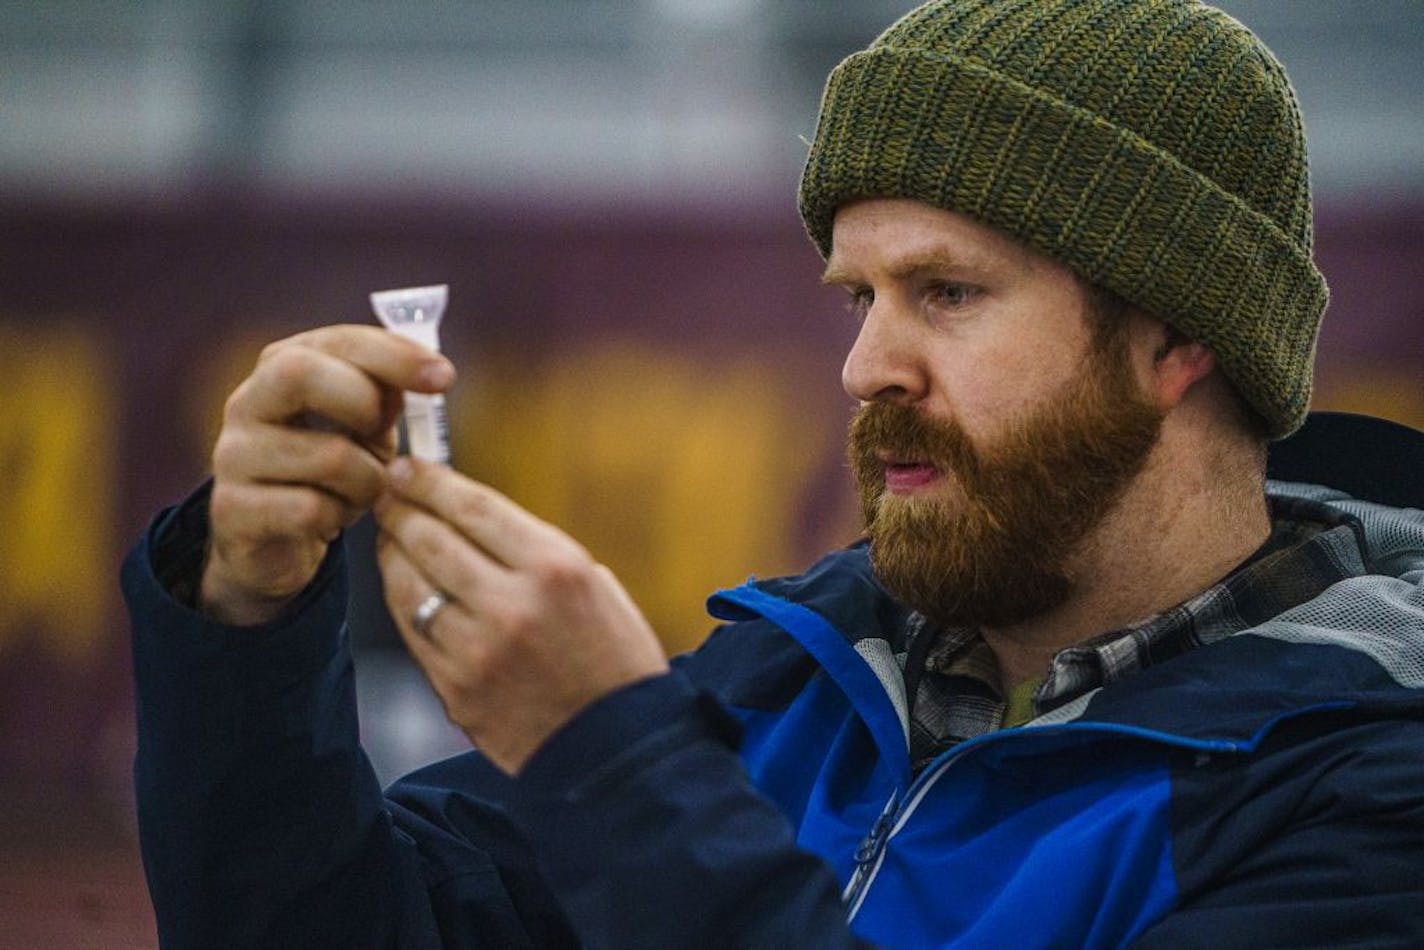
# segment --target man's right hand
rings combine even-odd
[[[210,502],[210,542],[201,584],[200,608],[225,624],[254,625],[271,619],[314,578],[331,542],[381,495],[387,484],[385,465],[395,453],[402,391],[443,392],[454,379],[454,367],[441,355],[377,326],[343,325],[307,331],[267,346],[250,376],[229,397],[213,455],[214,482]]]

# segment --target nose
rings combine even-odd
[[[916,340],[912,324],[895,311],[890,301],[876,300],[866,313],[855,341],[846,357],[842,372],[843,389],[858,402],[887,401],[911,404],[924,397],[928,388],[921,349]]]

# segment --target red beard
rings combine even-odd
[[[1131,372],[1124,339],[1100,344],[1063,391],[1016,418],[984,445],[976,446],[955,421],[931,419],[909,406],[874,402],[859,409],[850,428],[849,456],[871,542],[871,561],[878,578],[897,599],[942,626],[1008,626],[1039,616],[1062,604],[1075,588],[1068,562],[1086,536],[1111,511],[1143,467],[1160,434],[1163,413],[1144,399]],[[940,472],[942,487],[916,498],[886,494],[883,454],[930,463]]]

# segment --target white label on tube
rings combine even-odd
[[[374,292],[369,296],[376,316],[386,328],[438,352],[440,348],[438,330],[447,299],[448,285],[430,286]],[[444,395],[405,392],[403,417],[409,454],[415,457],[447,465],[451,461]]]

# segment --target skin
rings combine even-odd
[[[402,391],[443,392],[455,377],[446,359],[374,326],[331,326],[271,344],[228,402],[214,453],[209,552],[201,583],[200,608],[225,623],[248,626],[272,620],[311,580],[332,541],[368,508],[381,526],[378,555],[391,614],[450,717],[498,767],[517,775],[543,741],[601,696],[668,669],[659,640],[617,579],[569,536],[452,469],[393,456]],[[907,201],[868,201],[847,206],[838,216],[827,279],[851,290],[864,323],[842,374],[846,390],[858,400],[892,399],[959,418],[971,436],[990,433],[1006,416],[1061,388],[1087,345],[1081,289],[1065,269],[960,216]],[[1081,565],[1096,580],[1062,610],[1013,630],[986,631],[1007,684],[1041,672],[1054,649],[1179,602],[1217,578],[1263,541],[1268,528],[1258,482],[1258,452],[1224,427],[1226,392],[1207,349],[1173,337],[1161,323],[1134,314],[1132,354],[1144,391],[1170,411],[1161,446],[1128,497],[1085,545]],[[452,597],[424,635],[412,630],[407,618],[436,588]],[[942,474],[911,491],[947,491]],[[1242,471],[1238,485],[1220,473]]]
[[[595,698],[668,668],[654,632],[613,575],[567,535],[453,469],[394,456],[401,391],[441,392],[454,380],[453,367],[442,357],[375,326],[333,326],[297,335],[267,347],[253,372],[230,397],[215,450],[209,548],[199,602],[208,615],[234,625],[251,625],[271,620],[310,582],[334,538],[369,508],[381,525],[378,554],[388,602],[404,640],[443,703],[447,714],[496,765],[515,774],[548,736]],[[437,615],[427,637],[412,630],[407,620],[417,604],[436,588],[450,592],[453,601]]]
[[[532,515],[492,489],[441,466],[402,457],[390,465],[391,487],[374,508],[382,531],[378,555],[392,615],[405,619],[432,588],[450,591],[456,600],[436,615],[426,637],[399,623],[406,643],[443,703],[447,714],[496,765],[516,774],[545,739],[591,702],[623,686],[666,671],[668,664],[656,635],[615,576],[567,534]]]
[[[210,543],[200,591],[200,604],[210,616],[233,625],[253,625],[269,620],[312,579],[330,543],[378,499],[389,484],[385,466],[394,456],[402,389],[437,393],[454,381],[454,368],[441,356],[374,326],[333,326],[305,332],[266,347],[252,373],[229,397],[212,457],[214,481],[210,507]]]
[[[990,441],[1008,418],[1060,393],[1087,353],[1091,331],[1085,319],[1086,290],[1069,269],[962,215],[905,199],[876,199],[847,204],[837,214],[825,281],[845,289],[862,325],[842,371],[845,390],[860,402],[893,401],[941,418],[955,418],[974,442]],[[1141,312],[1129,312],[1129,357],[1144,396],[1166,412],[1161,440],[1124,499],[1085,540],[1071,561],[1081,585],[1063,606],[1013,627],[982,631],[997,658],[1005,688],[1042,674],[1053,654],[1066,646],[1169,608],[1210,585],[1264,542],[1270,530],[1264,502],[1262,448],[1235,425],[1227,387],[1209,351]],[[887,489],[907,495],[938,493],[961,505],[952,473],[916,471],[897,481],[891,467]]]

